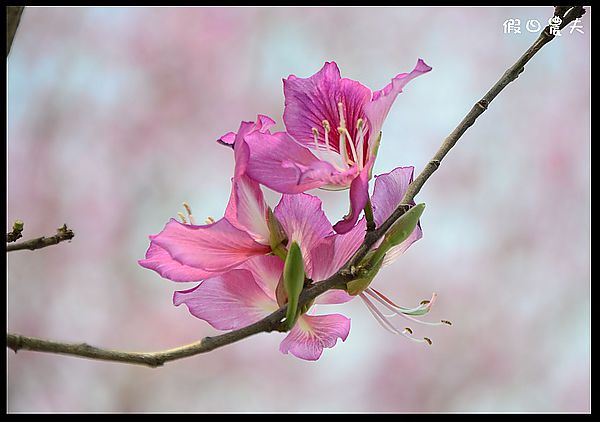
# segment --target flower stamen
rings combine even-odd
[[[328,134],[330,131],[330,125],[328,121],[327,120],[323,120],[322,123],[324,130],[324,139],[326,147],[326,148],[328,151],[332,150],[329,143]]]
[[[361,163],[357,160],[358,155],[353,141],[348,130],[344,127],[340,127],[339,126],[338,131],[342,136],[342,132],[348,140],[348,142],[351,148],[352,155],[353,161],[348,158],[348,162],[351,166],[355,163],[359,163],[359,169],[362,169]]]
[[[336,151],[332,149],[329,143],[328,136],[330,129],[329,123],[325,120],[321,123],[323,123],[323,127],[325,135],[325,145],[319,142],[319,130],[313,126],[311,129],[313,135],[314,143],[314,152],[317,157],[332,164],[337,171],[343,172],[346,163],[344,161],[340,166],[340,156]]]
[[[190,223],[190,224],[195,225],[195,220],[192,214],[191,208],[187,202],[183,202],[183,206],[185,209],[187,213]]]
[[[432,295],[432,300],[425,300],[421,301],[417,307],[412,308],[408,308],[400,306],[395,303],[390,299],[374,288],[370,287],[369,290],[374,293],[390,305],[406,314],[412,314],[423,315],[429,311],[437,295],[435,292]]]
[[[349,158],[346,146],[346,141],[345,132],[340,130],[338,127],[338,131],[340,135],[339,140],[339,148],[343,163],[348,167]],[[338,104],[338,108],[340,123],[340,128],[345,128],[345,119],[344,114],[343,103],[339,102]]]
[[[181,220],[183,224],[188,224],[185,216],[182,212],[177,212],[177,214]]]
[[[313,135],[315,146],[315,150],[318,151],[319,149],[319,145],[318,138],[319,134],[317,129],[313,127],[314,128],[311,128]]]
[[[361,170],[364,163],[364,132],[363,130],[364,126],[364,122],[362,118],[357,119],[357,128],[358,132],[357,137],[357,146],[358,154],[357,159],[359,164],[359,168],[361,168]]]
[[[409,310],[413,312],[408,312],[390,304],[391,301],[383,299],[375,293],[372,289],[368,288],[364,292],[373,298],[387,309],[393,312],[394,314],[419,324],[433,326],[446,325],[450,325],[447,320],[443,320],[439,322],[435,322],[421,321],[409,315],[414,314],[414,310]],[[430,310],[428,308],[425,313],[420,315],[423,315]],[[419,317],[419,314],[415,315]]]
[[[389,331],[394,334],[398,334],[403,336],[414,342],[419,343],[426,343],[431,344],[431,341],[426,338],[422,339],[416,339],[410,335],[414,332],[409,327],[405,327],[402,331],[392,325],[387,319],[368,298],[364,293],[359,294],[359,295],[367,307],[367,308],[375,318],[378,323],[385,329]]]

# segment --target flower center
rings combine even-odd
[[[357,164],[359,171],[364,167],[365,160],[364,153],[364,148],[366,129],[363,118],[359,118],[356,122],[355,141],[348,129],[345,117],[344,103],[338,102],[339,126],[337,130],[339,136],[339,153],[330,143],[329,135],[331,131],[331,126],[328,120],[323,120],[322,124],[324,132],[323,143],[319,138],[319,129],[312,127],[315,154],[321,159],[329,162],[339,171],[344,171]]]

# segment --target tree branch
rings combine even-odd
[[[6,6],[7,24],[7,56],[8,58],[13,41],[16,32],[19,25],[24,6]]]
[[[355,253],[339,271],[328,279],[309,286],[302,293],[299,300],[299,308],[307,304],[321,294],[331,289],[342,288],[353,279],[354,270],[373,246],[400,217],[410,208],[409,204],[419,192],[422,187],[440,165],[443,159],[465,132],[486,109],[497,95],[524,70],[524,65],[546,44],[553,39],[548,25],[529,49],[504,73],[500,79],[470,111],[446,139],[418,176],[410,185],[400,204],[387,220],[374,230],[367,232],[363,243]],[[145,365],[153,367],[160,366],[166,362],[207,352],[238,341],[260,332],[283,331],[281,320],[285,317],[287,306],[283,307],[259,321],[241,329],[212,337],[207,337],[198,342],[177,348],[153,353],[133,352],[123,352],[98,348],[84,344],[73,344],[54,342],[7,333],[7,346],[16,351],[21,349],[62,354],[111,361]],[[562,6],[555,8],[555,15],[562,18],[561,28],[585,13],[584,7],[576,6],[566,8]]]
[[[57,244],[63,241],[70,240],[74,237],[74,232],[67,228],[66,224],[61,227],[57,229],[57,234],[53,236],[49,237],[41,237],[17,243],[13,243],[6,246],[7,252],[19,250],[23,250],[27,249],[32,251]],[[8,239],[10,233],[6,235]]]

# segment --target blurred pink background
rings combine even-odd
[[[170,302],[174,291],[194,284],[175,284],[136,264],[146,251],[149,234],[156,234],[187,200],[198,218],[222,216],[229,194],[233,163],[231,151],[215,143],[216,138],[261,113],[271,116],[282,130],[283,96],[281,79],[292,73],[307,78],[329,60],[337,61],[343,75],[380,90],[397,73],[409,71],[421,56],[434,70],[410,84],[399,97],[386,122],[375,175],[402,165],[414,165],[418,172],[470,108],[539,35],[525,30],[525,21],[535,18],[545,26],[553,7],[529,8],[26,8],[8,60],[8,229],[17,217],[25,221],[25,238],[51,234],[64,222],[77,233],[73,241],[34,252],[22,251],[8,254],[8,330],[20,334],[126,350],[155,351],[186,344],[218,332]],[[543,48],[460,141],[417,198],[428,205],[422,220],[424,237],[374,281],[374,286],[402,304],[414,305],[435,291],[439,296],[430,319],[449,318],[455,325],[418,330],[434,340],[429,348],[392,335],[380,327],[359,300],[329,308],[352,318],[351,335],[311,363],[278,352],[281,333],[258,335],[210,353],[174,362],[156,369],[24,351],[16,355],[7,348],[7,403],[9,412],[327,411],[367,412],[590,411],[590,9],[582,19],[584,34],[563,30],[562,36]],[[315,191],[324,201],[326,212],[334,222],[347,210],[347,193]],[[503,34],[503,22],[511,17],[521,19],[521,34]],[[274,206],[279,196],[269,191],[267,198]]]

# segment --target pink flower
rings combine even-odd
[[[257,256],[249,259],[233,269],[206,280],[192,289],[175,292],[173,300],[175,305],[185,304],[192,315],[204,320],[218,330],[230,330],[242,328],[263,318],[275,311],[286,302],[277,294],[285,262],[277,256]],[[350,258],[363,242],[366,225],[364,218],[346,234],[336,234],[322,211],[320,199],[307,194],[284,195],[274,211],[290,240],[298,242],[305,258],[307,276],[317,283],[326,279],[337,272]],[[317,360],[325,348],[332,348],[340,337],[344,342],[350,331],[350,320],[341,314],[317,315],[311,312],[315,305],[346,303],[354,297],[341,290],[331,290],[317,298],[306,313],[302,314],[280,345],[280,351],[308,360]],[[374,214],[376,221],[381,222],[387,218],[399,203],[412,179],[413,167],[405,167],[377,177],[373,196]],[[390,307],[397,306],[371,287],[359,295],[379,322],[387,329],[415,340],[410,334],[394,327],[369,299],[369,295],[378,295],[375,300]],[[421,228],[417,226],[409,238],[389,252],[390,256],[384,263],[389,264],[402,252],[422,236]],[[432,304],[424,304],[415,309],[399,308],[395,312],[413,320],[428,311]]]
[[[284,267],[284,262],[279,256],[263,255],[250,258],[237,266],[214,277],[207,278],[200,284],[192,289],[174,292],[174,305],[186,304],[191,314],[206,321],[215,328],[221,330],[231,330],[241,328],[257,321],[272,313],[285,304],[285,300],[277,293]],[[321,209],[321,201],[316,197],[307,194],[283,195],[281,200],[273,211],[287,235],[288,243],[297,242],[305,259],[305,270],[308,278],[322,280],[323,275],[336,266],[341,267],[349,257],[350,249],[336,254],[332,261],[325,262],[313,253],[319,244],[336,236],[330,223]],[[340,337],[344,342],[350,330],[350,319],[338,314],[324,315],[316,315],[307,312],[301,315],[292,329],[281,344],[280,350],[306,360],[317,360],[321,355],[324,348],[332,348]],[[343,291],[329,291],[317,298],[314,305],[342,303],[353,298]],[[360,237],[364,237],[364,227],[358,227],[350,233],[361,243]]]
[[[202,226],[180,223],[172,219],[161,233],[150,237],[151,244],[141,265],[154,270],[164,277],[176,281],[204,281],[192,289],[174,292],[174,305],[186,304],[193,315],[208,322],[215,328],[222,330],[242,328],[270,314],[285,303],[277,291],[285,262],[278,256],[272,255],[267,217],[268,208],[258,184],[243,173],[249,156],[243,137],[244,132],[269,130],[260,115],[256,124],[243,122],[238,133],[227,137],[235,151],[236,167],[230,200],[223,218],[214,223]],[[323,273],[323,268],[313,265],[312,252],[322,241],[336,234],[321,208],[321,201],[316,197],[307,194],[283,195],[273,213],[285,235],[288,245],[295,241],[301,248],[307,277]],[[339,338],[345,340],[349,332],[350,320],[340,314],[318,315],[303,313],[281,344],[281,351],[309,360],[316,360],[321,356],[323,349],[333,347]],[[342,303],[353,298],[342,291],[332,291],[321,295],[313,304]],[[364,237],[363,229],[357,227],[357,233]]]
[[[335,62],[327,62],[319,72],[308,78],[299,78],[293,75],[284,80],[285,109],[283,117],[287,132],[272,133],[257,131],[245,135],[250,154],[247,170],[248,175],[260,183],[278,192],[292,194],[315,188],[336,190],[350,188],[350,212],[333,227],[339,233],[345,233],[353,228],[368,200],[368,183],[378,147],[382,125],[395,99],[409,81],[431,70],[420,58],[412,72],[397,75],[385,88],[374,92],[360,83],[340,76],[340,72]],[[228,144],[227,138],[221,141]]]
[[[242,328],[263,318],[275,311],[284,304],[277,300],[276,289],[282,274],[284,262],[277,256],[263,256],[250,259],[236,269],[204,281],[193,289],[175,292],[173,299],[175,305],[185,304],[193,315],[208,322],[213,327],[220,330],[232,330]],[[322,355],[324,348],[332,348],[340,337],[345,342],[350,330],[350,319],[340,314],[318,315],[306,313],[300,316],[281,344],[280,349],[283,353],[291,353],[301,359],[316,360]],[[315,299],[315,304],[340,303],[352,298],[341,291],[330,291]]]
[[[173,299],[175,305],[185,304],[193,315],[208,322],[216,329],[227,330],[242,328],[267,316],[287,302],[278,291],[285,261],[273,254],[270,229],[268,221],[269,210],[258,183],[246,174],[251,162],[251,154],[247,139],[256,134],[268,134],[273,121],[265,116],[259,116],[256,123],[243,121],[237,133],[231,133],[223,137],[222,141],[233,147],[236,163],[231,194],[224,218],[206,225],[187,224],[171,219],[160,233],[150,237],[151,243],[145,258],[139,263],[174,281],[203,281],[195,288],[175,292]],[[362,219],[343,234],[336,233],[321,208],[321,202],[317,197],[302,193],[298,194],[284,194],[273,212],[285,239],[284,244],[298,243],[302,252],[306,275],[315,283],[321,282],[337,272],[357,250],[364,240],[366,221]],[[280,350],[306,360],[317,360],[325,348],[332,348],[340,337],[344,342],[350,331],[350,319],[340,314],[317,315],[312,312],[313,305],[345,303],[354,297],[341,290],[331,290],[318,297],[307,309],[303,309],[294,326],[281,343]],[[399,204],[412,180],[413,167],[400,167],[387,174],[377,176],[372,199],[375,223],[381,224]],[[399,307],[373,288],[366,288],[358,294],[379,322],[390,331],[412,338],[409,332],[397,329],[378,308],[376,304],[410,319],[428,312],[431,302],[412,309]],[[423,235],[418,225],[405,241],[387,252],[384,264],[388,264]]]
[[[265,255],[271,252],[270,241],[270,233],[267,221],[268,208],[259,185],[245,174],[249,154],[247,146],[243,141],[234,141],[252,132],[267,133],[274,122],[266,116],[259,115],[256,122],[242,122],[237,134],[231,132],[223,137],[234,149],[236,163],[230,198],[223,219],[204,225],[187,224],[171,219],[160,233],[150,237],[151,243],[144,259],[139,261],[140,266],[154,270],[164,277],[176,281],[197,281],[218,275],[235,268],[251,257]]]

